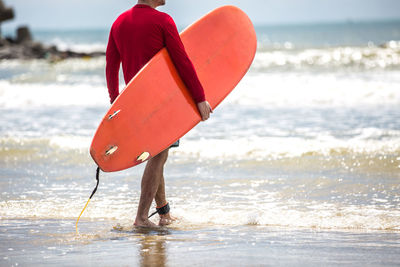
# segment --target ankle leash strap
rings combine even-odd
[[[164,215],[168,213],[169,213],[170,209],[169,203],[168,203],[162,207],[158,208],[156,208],[156,211],[151,214],[148,218],[150,218],[156,214]]]

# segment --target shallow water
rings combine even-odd
[[[174,226],[157,230],[136,230],[129,226],[115,231],[112,221],[81,222],[81,235],[77,236],[71,230],[75,221],[67,220],[10,220],[2,221],[0,227],[1,238],[5,241],[0,244],[2,265],[25,266],[37,265],[124,266],[199,266],[208,265],[231,266],[274,266],[278,265],[291,266],[335,266],[339,265],[376,266],[395,266],[399,261],[399,234],[382,231],[375,232],[341,231],[319,231],[308,229],[291,229],[250,225],[233,227],[209,225],[192,226],[178,223]]]

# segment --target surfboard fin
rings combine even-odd
[[[150,156],[150,153],[146,152],[144,152],[139,156],[137,157],[137,161],[139,161],[143,162],[147,160]]]
[[[108,156],[114,153],[118,148],[118,146],[111,146],[110,149],[107,150],[105,154],[107,156]]]
[[[121,110],[118,110],[116,111],[112,114],[108,116],[108,120],[110,120],[118,114]]]

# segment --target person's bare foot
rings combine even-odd
[[[135,222],[134,223],[134,227],[138,227],[151,228],[157,228],[159,227],[148,219],[147,218],[143,220],[136,218]]]
[[[170,213],[168,213],[164,215],[159,215],[160,217],[159,226],[164,226],[172,224],[176,219],[176,218],[171,216]]]

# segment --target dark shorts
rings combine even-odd
[[[180,139],[179,139],[174,143],[168,148],[170,148],[179,147],[180,141]]]

